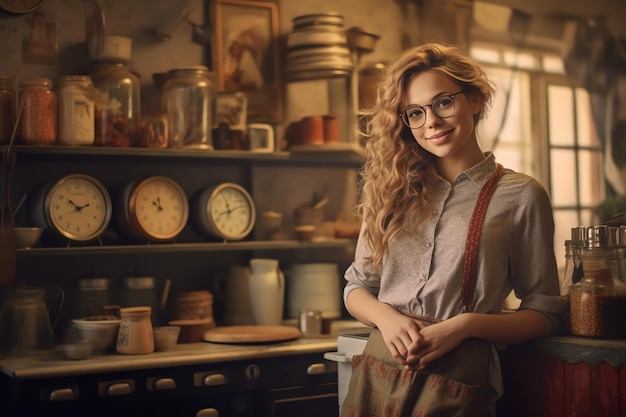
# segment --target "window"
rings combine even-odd
[[[554,212],[555,224],[555,251],[560,271],[564,266],[564,241],[570,238],[572,227],[593,225],[595,220],[592,214],[594,208],[604,200],[606,192],[603,172],[602,150],[593,119],[587,91],[574,83],[564,72],[563,63],[559,56],[550,53],[527,51],[518,51],[507,47],[480,45],[471,49],[471,55],[480,62],[496,89],[496,97],[489,115],[479,126],[477,134],[482,147],[493,151],[500,162],[507,167],[534,177],[545,187],[550,196]]]

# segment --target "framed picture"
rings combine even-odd
[[[213,48],[213,67],[217,77],[218,91],[243,92],[247,98],[247,121],[252,122],[281,122],[283,115],[283,102],[279,63],[279,36],[278,7],[276,3],[265,1],[243,0],[213,0],[213,12],[215,32],[215,44]]]

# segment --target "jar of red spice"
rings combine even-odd
[[[23,106],[19,122],[16,143],[26,145],[54,145],[57,141],[57,100],[55,92],[52,89],[52,82],[49,78],[39,77],[28,78],[22,79],[20,83],[20,100]]]
[[[0,144],[5,144],[9,142],[11,137],[14,126],[16,114],[16,94],[13,85],[13,80],[9,77],[0,75]]]

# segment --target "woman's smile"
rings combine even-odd
[[[435,144],[441,144],[447,141],[451,135],[454,130],[454,128],[447,130],[438,132],[429,136],[425,136],[425,139]]]

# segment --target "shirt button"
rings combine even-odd
[[[432,243],[431,242],[427,242],[426,245],[427,249],[428,248],[432,247]]]

